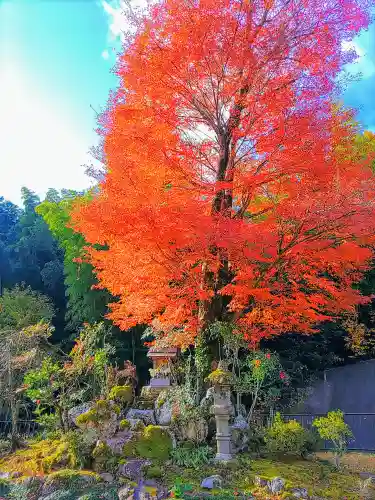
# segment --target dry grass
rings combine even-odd
[[[341,461],[343,466],[353,472],[359,473],[364,472],[375,474],[375,454],[355,452],[350,452],[343,457]],[[322,460],[326,460],[333,464],[333,454],[330,452],[319,452],[316,457]]]

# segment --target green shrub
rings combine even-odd
[[[320,417],[313,420],[313,425],[317,430],[321,439],[330,441],[333,443],[335,456],[335,463],[338,468],[340,464],[340,457],[346,452],[348,440],[353,437],[351,429],[345,422],[343,412],[339,410],[328,412],[327,417]]]
[[[213,454],[212,449],[208,446],[195,446],[191,447],[183,444],[178,446],[171,452],[171,456],[173,461],[177,466],[182,467],[198,469],[207,464],[210,460]]]
[[[259,455],[264,450],[266,446],[265,437],[267,430],[266,428],[258,425],[252,425],[248,432],[248,447],[249,451],[255,453]]]
[[[304,456],[314,451],[317,444],[317,439],[311,431],[304,429],[300,423],[295,420],[291,420],[284,422],[281,417],[280,413],[277,413],[274,419],[272,426],[266,431],[265,440],[267,450],[272,453],[289,453]]]
[[[130,403],[133,399],[133,390],[132,386],[128,385],[123,385],[125,386],[114,386],[111,390],[109,395],[109,399],[118,402],[125,404],[123,403]]]

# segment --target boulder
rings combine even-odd
[[[104,482],[109,483],[113,483],[114,481],[114,476],[112,474],[105,472],[103,473],[100,474],[100,475]]]
[[[267,482],[267,487],[270,493],[274,494],[278,494],[282,492],[283,491],[285,486],[285,482],[282,478],[276,477]]]
[[[249,442],[249,434],[248,436],[249,426],[243,415],[239,415],[234,419],[234,423],[230,426],[232,447],[235,452],[240,452],[245,451],[247,447]]]
[[[145,427],[145,426],[144,422],[140,419],[132,419],[127,418],[128,421],[130,425],[130,430],[133,431],[138,431]]]
[[[158,402],[156,402],[155,407],[155,415],[157,424],[162,426],[166,426],[170,425],[172,418],[172,406],[171,404],[167,399],[164,403],[159,406],[158,407]]]
[[[262,478],[259,476],[255,476],[254,481],[255,486],[263,488],[267,486],[268,481],[267,480]]]
[[[202,480],[201,487],[204,488],[212,490],[212,489],[221,488],[223,480],[221,476],[219,475],[212,475]]]
[[[141,478],[142,474],[142,469],[143,467],[151,465],[150,461],[143,459],[131,459],[124,464],[120,464],[118,468],[118,475],[123,476],[133,481]]]
[[[87,402],[89,403],[84,403],[80,405],[76,406],[72,408],[68,411],[68,420],[70,424],[75,426],[78,427],[76,423],[76,420],[78,416],[88,411],[94,407],[92,406],[94,406],[92,402]]]
[[[129,420],[133,420],[138,419],[142,421],[146,426],[151,425],[156,425],[154,410],[147,410],[131,408],[127,413],[126,418]]]
[[[133,500],[134,498],[134,487],[127,485],[120,488],[117,493],[119,500]]]
[[[240,415],[236,416],[238,417],[235,417],[234,421],[231,427],[234,429],[247,430],[249,429],[249,425],[244,416]]]
[[[309,498],[308,492],[307,489],[303,488],[293,488],[292,487],[291,492],[294,498],[302,498],[306,499]]]
[[[133,432],[129,431],[121,431],[119,432],[118,432],[112,437],[105,440],[106,443],[113,453],[116,454],[121,455],[124,445],[131,440],[133,436]]]
[[[42,492],[42,496],[50,495],[56,491],[64,490],[68,488],[73,481],[81,487],[88,487],[98,483],[100,480],[100,476],[96,474],[87,472],[75,471],[61,470],[53,473],[45,477],[45,481],[43,485]],[[65,472],[69,472],[68,474]]]
[[[187,422],[179,423],[176,428],[177,439],[183,441],[191,441],[197,444],[205,442],[208,434],[208,426],[206,420],[202,418],[198,419],[191,420]]]

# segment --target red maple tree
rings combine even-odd
[[[145,322],[161,330],[169,343],[185,347],[193,342],[198,333],[214,320],[233,321],[249,343],[257,343],[260,338],[291,330],[310,331],[315,323],[352,309],[364,299],[351,286],[367,268],[371,254],[365,244],[373,240],[375,220],[373,173],[361,156],[342,153],[351,149],[356,131],[348,111],[336,109],[332,104],[338,84],[337,75],[354,54],[343,50],[343,45],[368,23],[369,2],[358,0],[162,0],[140,24],[135,37],[119,60],[117,71],[121,83],[100,121],[107,174],[92,202],[77,205],[73,221],[76,229],[83,233],[88,242],[106,245],[105,251],[88,247],[88,257],[94,265],[100,284],[120,299],[112,306],[110,317],[123,329]]]

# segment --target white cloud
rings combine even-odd
[[[122,45],[129,40],[135,32],[135,26],[133,21],[150,5],[157,2],[159,0],[101,0],[101,5],[108,18],[108,38],[109,48],[118,53]]]
[[[109,54],[108,50],[104,50],[101,55],[103,59],[107,60],[109,58]]]
[[[115,1],[110,3],[106,0],[102,0],[102,6],[104,10],[108,16],[109,20],[109,29],[110,39],[114,41],[118,39],[123,40],[123,33],[127,30],[128,26],[127,20],[125,16],[124,2],[120,0]]]
[[[56,103],[48,101],[48,96],[38,94],[38,89],[9,61],[2,71],[0,82],[0,123],[1,137],[0,158],[1,180],[1,195],[16,203],[20,203],[20,186],[24,185],[43,196],[49,187],[60,189],[64,187],[74,189],[84,189],[91,184],[90,179],[85,175],[83,165],[90,162],[90,157],[88,153],[91,138],[87,137],[78,130],[74,126],[63,114],[63,107],[58,108]]]

